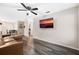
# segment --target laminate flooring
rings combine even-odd
[[[62,46],[56,44],[50,43],[36,39],[34,39],[34,48],[35,52],[36,52],[41,55],[79,55],[79,51],[77,50],[76,50]]]
[[[24,47],[23,49],[24,53],[23,51],[24,55],[79,55],[79,51],[77,50],[76,50],[62,46],[51,43],[40,40],[36,39],[33,39],[29,42],[31,43],[25,43],[29,41],[27,40],[28,41],[24,41],[23,46]]]

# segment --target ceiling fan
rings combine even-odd
[[[18,9],[18,11],[29,11],[35,15],[36,15],[38,14],[33,11],[38,10],[38,8],[31,8],[31,6],[27,6],[23,3],[20,4],[26,9]],[[29,15],[29,13],[26,14]]]

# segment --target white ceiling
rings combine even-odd
[[[20,3],[0,3],[0,20],[4,20],[2,19],[7,20],[13,20],[11,21],[16,20],[23,20],[30,16],[31,18],[31,16],[34,17],[32,16],[37,17],[29,12],[30,14],[31,15],[27,16],[25,11],[17,11],[17,9],[22,9],[20,8],[24,9],[21,5]],[[44,12],[49,11],[50,11],[50,13],[58,12],[63,10],[66,9],[76,6],[78,4],[72,3],[64,3],[66,4],[62,3],[41,3],[29,4],[25,3],[26,5],[30,5],[32,7],[38,7],[39,10],[34,12],[38,13],[38,16],[47,14]]]

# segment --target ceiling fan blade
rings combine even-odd
[[[16,9],[19,11],[26,11],[28,10],[22,9]]]
[[[36,15],[38,14],[32,11],[31,12]]]
[[[24,5],[26,4],[22,3],[21,4],[24,8],[29,9]]]
[[[38,10],[38,8],[34,8],[31,10]]]

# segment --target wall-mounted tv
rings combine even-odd
[[[53,18],[48,18],[40,20],[40,28],[53,28],[54,26],[54,22]]]

